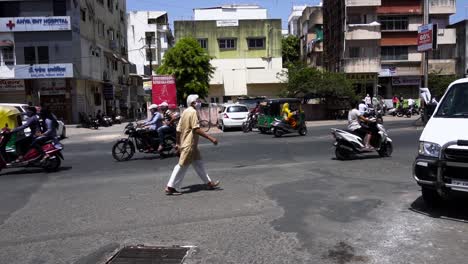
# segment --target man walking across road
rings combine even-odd
[[[192,165],[195,171],[204,183],[208,189],[214,189],[219,185],[219,181],[213,182],[206,172],[198,147],[199,135],[211,141],[216,146],[218,143],[217,139],[207,134],[202,130],[200,129],[198,116],[196,109],[200,107],[201,103],[198,99],[199,95],[189,95],[187,99],[187,104],[188,108],[182,114],[177,129],[177,145],[176,147],[180,154],[179,162],[175,167],[165,190],[167,195],[180,195],[181,193],[177,191],[181,184],[189,166]]]

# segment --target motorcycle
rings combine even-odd
[[[352,132],[333,128],[331,132],[333,136],[336,141],[334,144],[335,148],[335,155],[338,160],[348,160],[352,158],[357,155],[361,154],[370,153],[369,149],[365,148],[362,138]],[[377,123],[375,119],[369,125],[371,132],[372,130],[371,146],[374,147],[378,154],[382,157],[391,157],[393,150],[393,142],[383,125],[378,123]]]
[[[249,113],[247,120],[242,125],[242,129],[244,133],[252,132],[253,128],[257,128],[258,113]]]
[[[98,129],[99,125],[99,121],[95,118],[94,118],[90,115],[88,116],[86,115],[82,112],[80,112],[79,115],[80,123],[83,128],[91,128]]]
[[[290,124],[284,120],[282,120],[275,118],[275,120],[272,125],[273,133],[275,137],[280,137],[285,134],[295,133],[297,132],[301,136],[306,136],[307,134],[307,128],[304,120],[303,119],[294,127]],[[300,119],[295,119],[298,120]]]
[[[139,128],[132,123],[128,123],[124,129],[124,133],[128,137],[117,140],[112,149],[112,154],[113,158],[117,161],[127,161],[131,159],[134,155],[137,149],[140,152],[158,154],[162,157],[168,157],[176,153],[175,148],[176,140],[175,136],[175,132],[169,135],[166,135],[163,146],[163,150],[160,152],[157,151],[160,141],[159,137],[151,135],[147,130]],[[147,149],[153,149],[152,151],[148,152]]]
[[[372,108],[368,108],[368,109],[364,114],[365,117],[368,118],[375,118],[378,124],[383,124],[383,110],[381,109]]]
[[[115,116],[113,116],[112,121],[114,124],[121,124],[122,122],[123,117],[119,115]]]
[[[52,141],[47,142],[42,146],[42,150],[50,156],[45,160],[41,160],[41,156],[35,148],[30,148],[26,153],[21,161],[16,162],[18,155],[16,151],[12,148],[7,146],[8,141],[12,138],[12,134],[9,129],[3,129],[0,133],[0,171],[3,169],[13,168],[30,167],[36,167],[43,168],[47,172],[52,172],[57,170],[61,166],[61,162],[64,158],[61,152],[64,147],[60,144],[55,145]]]

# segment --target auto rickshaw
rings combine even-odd
[[[3,130],[11,130],[21,125],[22,122],[21,115],[20,111],[15,108],[16,107],[10,106],[0,106],[0,129]],[[16,134],[14,134],[9,141],[6,146],[7,149],[14,149],[15,147],[16,138]]]
[[[285,103],[288,103],[291,111],[297,111],[296,120],[298,126],[305,126],[305,115],[301,107],[301,100],[294,98],[280,98],[278,99],[267,99],[261,103],[261,112],[258,117],[258,121],[257,126],[261,133],[265,133],[272,132],[273,128],[273,123],[275,123],[275,120],[283,120],[282,111],[283,107]]]

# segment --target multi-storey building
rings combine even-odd
[[[317,6],[307,6],[303,11],[301,16],[297,21],[296,29],[298,28],[301,46],[301,57],[303,61],[310,67],[322,68],[324,63],[323,62],[323,17],[322,6],[321,5]]]
[[[147,76],[154,74],[154,69],[158,67],[161,63],[165,53],[172,45],[173,38],[171,30],[169,26],[169,21],[167,12],[161,11],[133,11],[128,14],[128,31],[127,29],[129,55],[128,56],[130,62],[136,65],[137,74]],[[150,62],[153,67],[153,72],[150,72]]]
[[[56,115],[68,122],[78,122],[78,112],[93,114],[100,109],[106,112],[126,111],[128,100],[127,77],[126,12],[126,2],[122,0],[81,0],[77,1],[51,0],[31,1],[0,1],[0,41],[1,45],[0,76],[0,101],[22,103],[29,102],[51,108]]]
[[[280,19],[268,19],[266,10],[258,6],[244,5],[232,5],[227,6],[194,10],[194,21],[174,21],[176,41],[185,37],[191,37],[196,38],[209,55],[213,57],[211,63],[216,69],[210,83],[209,101],[216,103],[234,101],[239,96],[263,96],[276,97],[280,92],[282,85],[277,75],[283,70],[282,63],[281,45],[282,33]]]
[[[463,20],[451,25],[450,27],[456,29],[456,36],[457,40],[456,49],[457,58],[456,65],[456,77],[463,78],[468,77],[468,54],[467,50],[468,46],[468,20]]]
[[[418,88],[422,86],[423,78],[423,54],[417,51],[417,29],[423,24],[424,0],[348,0],[344,1],[333,0],[324,2],[325,37],[326,41],[325,49],[327,69],[345,72],[355,81],[358,93],[378,94],[388,98],[394,95],[402,95],[406,97],[418,97]],[[449,16],[455,13],[455,0],[429,0],[429,22],[438,25],[437,39],[438,49],[433,52],[429,52],[429,72],[435,72],[441,74],[455,74],[455,47],[456,41],[455,30],[447,28],[449,24]]]
[[[293,35],[299,37],[300,35],[300,30],[298,27],[298,21],[302,16],[304,10],[308,6],[304,5],[299,5],[301,6],[294,6],[292,7],[292,11],[289,17],[288,18],[288,33],[289,35]]]

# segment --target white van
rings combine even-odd
[[[414,164],[413,176],[416,181],[422,188],[422,195],[426,204],[434,206],[439,204],[445,198],[456,192],[468,192],[468,78],[464,78],[451,83],[431,118],[427,124],[420,138],[418,156]]]

